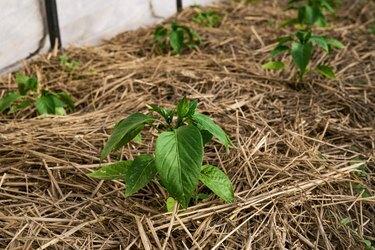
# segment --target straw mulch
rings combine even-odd
[[[152,28],[125,33],[97,47],[67,49],[66,53],[82,63],[75,72],[66,72],[52,53],[25,65],[22,70],[36,74],[42,84],[52,89],[66,89],[76,97],[76,113],[63,117],[35,117],[35,111],[22,112],[13,117],[1,117],[0,125],[0,248],[15,249],[140,249],[310,249],[363,249],[363,239],[375,241],[375,183],[374,179],[375,125],[375,36],[368,34],[368,26],[374,19],[374,2],[367,1],[348,2],[333,21],[331,27],[320,32],[342,39],[347,48],[323,59],[317,54],[313,64],[326,59],[336,68],[337,80],[329,81],[311,73],[302,84],[296,86],[292,70],[276,73],[262,70],[260,64],[266,61],[276,36],[288,33],[288,28],[276,28],[290,13],[284,12],[277,2],[265,1],[256,5],[224,4],[212,7],[225,15],[222,26],[218,28],[202,28],[192,23],[205,40],[198,51],[177,56],[152,54]],[[132,197],[124,199],[124,185],[119,182],[93,180],[85,175],[100,166],[99,153],[116,121],[135,111],[147,111],[146,104],[155,103],[170,106],[183,95],[199,99],[201,111],[211,115],[231,136],[235,147],[228,153],[217,143],[207,146],[205,160],[222,168],[230,177],[234,185],[236,199],[233,204],[225,204],[214,196],[195,203],[188,209],[170,213],[164,212],[167,195],[160,185],[154,182]],[[154,142],[151,135],[145,131],[142,145],[132,144],[113,154],[106,162],[132,158],[139,153],[151,152]],[[184,23],[188,23],[195,11],[187,9],[177,17]],[[15,88],[13,77],[4,76],[1,81],[2,88]]]

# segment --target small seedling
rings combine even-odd
[[[217,12],[213,11],[204,11],[198,10],[194,17],[193,16],[193,21],[198,24],[205,27],[219,27],[221,23],[222,18]]]
[[[75,70],[79,67],[80,63],[79,61],[71,59],[67,54],[63,54],[59,56],[59,62],[62,67],[66,70],[70,72],[71,72]]]
[[[135,113],[120,121],[115,127],[110,137],[101,152],[101,159],[106,158],[112,151],[120,148],[132,140],[147,126],[155,127],[159,133],[156,141],[155,152],[151,155],[137,155],[134,160],[122,161],[105,166],[98,170],[89,174],[90,177],[106,180],[120,179],[126,182],[125,196],[130,196],[137,192],[155,178],[159,179],[161,184],[167,189],[170,197],[167,202],[168,212],[173,206],[173,199],[177,200],[184,208],[188,207],[191,199],[196,193],[199,181],[201,182],[222,199],[226,202],[232,202],[234,198],[232,185],[227,175],[217,167],[210,165],[203,165],[204,145],[210,141],[213,137],[227,148],[232,144],[228,136],[210,117],[196,111],[197,101],[193,101],[183,98],[177,104],[175,109],[169,109],[155,105],[150,105],[150,114]]]
[[[17,73],[15,77],[16,82],[18,87],[17,91],[10,91],[5,94],[0,100],[0,113],[3,113],[4,111],[8,111],[8,113],[15,113],[21,111],[34,105],[39,115],[47,114],[64,115],[66,114],[66,110],[70,111],[74,111],[74,103],[70,95],[64,91],[60,92],[54,92],[46,90],[41,90],[38,85],[38,80],[34,75],[28,76],[21,73]]]
[[[288,9],[294,9],[298,11],[298,17],[293,19],[287,20],[286,25],[291,24],[296,24],[301,25],[305,27],[310,27],[314,25],[321,27],[327,27],[327,21],[325,15],[326,12],[333,14],[335,11],[334,9],[336,5],[335,1],[331,0],[288,0]]]
[[[285,53],[286,53],[292,57],[292,60],[298,71],[300,81],[308,70],[308,66],[310,62],[315,51],[319,48],[323,50],[324,52],[329,53],[334,49],[340,49],[344,48],[344,45],[336,39],[330,37],[315,35],[308,31],[298,31],[292,36],[280,37],[277,39],[278,43],[276,47],[272,50],[271,55],[272,57],[276,57]],[[320,64],[316,66],[315,71],[327,78],[333,79],[335,78],[335,74],[333,70],[329,65]],[[262,65],[263,69],[280,70],[284,68],[284,63],[280,61],[270,61]]]
[[[190,28],[186,26],[173,22],[169,28],[164,26],[159,26],[155,28],[154,35],[154,40],[157,49],[159,53],[164,53],[171,50],[175,54],[181,54],[183,50],[188,49],[193,49],[197,47],[200,43],[201,39],[197,32]]]

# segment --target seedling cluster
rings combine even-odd
[[[181,54],[185,50],[191,49],[195,49],[201,43],[201,39],[197,32],[190,28],[186,26],[180,24],[176,22],[172,22],[169,27],[167,26],[157,26],[154,32],[154,40],[156,47],[157,52],[161,53],[165,53],[171,51],[175,54]]]
[[[30,107],[35,107],[39,115],[48,114],[61,115],[65,115],[67,111],[74,111],[74,103],[72,97],[67,93],[63,91],[59,92],[55,92],[40,88],[37,78],[33,75],[29,76],[21,73],[17,73],[15,78],[18,88],[16,91],[10,91],[5,94],[0,100],[0,112],[2,113],[6,111],[10,114],[26,109]]]
[[[66,71],[71,72],[75,70],[79,67],[80,63],[79,61],[72,59],[66,54],[63,54],[58,57],[60,65],[66,70]]]
[[[214,138],[228,149],[232,145],[228,135],[208,116],[197,112],[197,101],[184,98],[179,101],[174,109],[169,109],[155,105],[149,105],[150,114],[135,113],[118,122],[101,152],[101,159],[105,158],[113,151],[122,147],[138,136],[146,126],[150,126],[158,130],[154,154],[137,156],[132,160],[127,160],[104,166],[98,170],[89,174],[90,177],[106,180],[120,179],[126,182],[125,196],[131,196],[149,183],[153,179],[159,180],[168,192],[170,197],[168,204],[173,204],[173,199],[177,200],[184,208],[188,207],[193,196],[197,197],[198,182],[202,183],[226,202],[232,202],[234,198],[232,185],[228,177],[217,167],[207,164],[203,164],[204,146]]]
[[[213,11],[203,11],[198,9],[196,14],[195,15],[192,20],[196,23],[202,26],[207,27],[219,27],[221,23],[222,18],[217,12]]]
[[[294,24],[300,28],[294,34],[287,36],[277,38],[278,43],[271,53],[271,57],[275,58],[283,54],[286,54],[292,58],[292,62],[297,69],[299,78],[301,81],[306,73],[306,72],[310,71],[309,66],[310,63],[314,54],[319,52],[330,53],[335,49],[341,49],[345,47],[341,42],[336,39],[331,37],[314,34],[312,30],[314,25],[322,27],[327,26],[327,21],[324,14],[326,12],[334,13],[334,2],[330,0],[289,0],[288,4],[289,8],[294,9],[298,11],[298,17],[294,19],[289,20],[288,23]],[[320,64],[315,67],[315,71],[324,77],[334,79],[335,75],[334,71],[331,66],[324,64]],[[282,61],[272,59],[272,60],[262,65],[263,69],[278,70],[284,69],[285,65]]]

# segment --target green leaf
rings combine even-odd
[[[176,203],[177,203],[175,199],[172,198],[174,197],[168,197],[167,201],[166,202],[166,206],[167,212],[172,212]]]
[[[64,104],[64,108],[65,106],[67,107],[69,111],[74,111],[74,106],[75,108],[74,101],[71,95],[66,92],[62,91],[63,92],[56,93],[56,94],[60,101],[61,100]]]
[[[289,47],[284,45],[278,44],[271,52],[271,56],[274,57],[275,57],[289,50]]]
[[[146,124],[151,124],[154,120],[153,118],[147,115],[140,113],[135,113],[122,120],[115,126],[113,131],[110,137],[101,152],[101,159],[102,159],[109,155],[110,152],[119,148],[126,144],[139,134]]]
[[[54,101],[52,95],[47,94],[43,94],[37,98],[36,101],[35,105],[37,110],[40,115],[47,114],[55,114],[55,106]]]
[[[293,38],[290,36],[281,36],[283,37],[279,37],[278,36],[277,41],[280,45],[283,45],[288,42],[293,41]]]
[[[190,107],[190,101],[184,97],[182,99],[178,101],[177,106],[177,114],[179,119],[182,119],[186,117],[189,111]]]
[[[203,142],[203,145],[205,145],[212,140],[213,135],[208,131],[206,130],[202,130],[200,131],[201,133],[202,138]]]
[[[28,76],[22,73],[16,73],[15,80],[18,86],[19,93],[22,95],[26,95],[28,91],[36,91],[37,89],[38,82],[36,77],[34,75]]]
[[[32,105],[34,103],[31,100],[27,99],[25,100],[21,100],[23,101],[19,104],[11,106],[9,113],[16,113],[16,112],[24,109]]]
[[[95,178],[103,180],[125,180],[127,173],[128,168],[132,165],[133,161],[132,161],[126,160],[128,161],[121,161],[111,164],[106,165],[97,170],[93,172],[88,174],[89,177]]]
[[[168,34],[168,30],[165,27],[161,26],[157,26],[154,32],[154,40],[158,43],[163,43],[166,39]]]
[[[293,42],[292,45],[291,52],[294,63],[295,63],[302,75],[305,73],[307,65],[308,65],[312,55],[312,45],[309,43],[305,44],[297,43]]]
[[[279,70],[283,69],[285,65],[284,64],[283,62],[279,61],[272,61],[268,62],[262,65],[263,70],[264,69],[275,70]]]
[[[232,184],[230,180],[227,175],[218,168],[214,166],[210,165],[206,165],[202,167],[202,169],[200,177],[200,181],[216,194],[218,196],[226,202],[230,203],[233,202],[234,198],[234,194]]]
[[[150,104],[152,105],[149,105],[150,110],[156,112],[162,116],[169,125],[171,123],[173,119],[174,111],[169,109],[164,108],[154,104]]]
[[[313,35],[312,37],[311,35],[310,42],[312,42],[312,44],[316,45],[322,48],[324,51],[329,52],[329,46],[326,40],[327,39],[321,36]]]
[[[196,188],[198,183],[203,156],[203,147],[202,138],[199,129],[192,125],[187,126],[183,126],[169,132],[164,132],[160,134],[156,142],[155,157],[156,167],[161,179],[161,181],[171,196],[180,202],[185,209],[188,205],[192,195]]]
[[[0,113],[4,112],[4,111],[12,106],[12,104],[20,98],[22,97],[17,93],[12,91],[13,92],[9,92],[3,96],[0,100]]]
[[[125,196],[127,197],[132,195],[148,184],[155,175],[156,173],[156,169],[155,164],[154,157],[150,155],[141,155],[136,157],[131,165],[127,169],[125,180],[126,185]]]
[[[316,69],[318,73],[319,73],[323,76],[330,79],[335,79],[335,74],[332,68],[326,65],[318,65]]]
[[[142,141],[142,137],[141,133],[139,133],[133,138],[132,142],[133,141],[136,143],[140,144]]]
[[[339,41],[337,39],[331,38],[327,38],[326,40],[329,46],[334,48],[341,49],[345,48],[345,45],[344,45]]]
[[[180,54],[184,46],[184,31],[181,29],[177,28],[176,30],[172,30],[170,34],[170,45],[173,50],[174,53],[179,54]]]
[[[55,107],[54,112],[55,115],[59,115],[63,116],[66,115],[66,110],[62,107]]]
[[[192,117],[192,119],[197,125],[200,130],[206,130],[212,134],[218,141],[226,147],[228,148],[230,146],[231,142],[228,136],[223,130],[220,126],[219,126],[209,117],[200,113],[196,112],[195,113]]]

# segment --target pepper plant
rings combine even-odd
[[[292,36],[279,37],[277,46],[272,50],[271,55],[272,57],[276,57],[284,53],[286,53],[292,57],[292,60],[296,67],[301,80],[305,74],[308,70],[308,66],[311,60],[315,50],[322,49],[326,53],[330,53],[334,49],[340,49],[344,48],[344,45],[336,39],[329,37],[316,35],[309,31],[298,31]],[[327,78],[331,79],[335,78],[335,74],[333,70],[329,65],[324,64],[320,64],[316,66],[315,71]],[[284,68],[284,63],[280,61],[270,61],[262,65],[263,69],[279,70]]]
[[[159,53],[164,53],[171,50],[174,54],[179,54],[183,52],[183,50],[197,48],[201,42],[201,39],[197,32],[190,28],[186,26],[179,24],[176,22],[172,22],[169,27],[160,25],[155,28],[154,35],[154,40],[156,48]]]
[[[221,23],[222,18],[217,12],[213,11],[205,11],[197,10],[197,12],[194,16],[192,20],[196,23],[202,25],[200,26],[209,27],[219,27]]]
[[[106,158],[112,151],[120,148],[135,138],[146,127],[154,127],[159,132],[156,141],[154,154],[136,156],[133,160],[120,161],[103,167],[89,174],[90,177],[106,180],[120,179],[126,182],[125,197],[131,196],[149,183],[153,179],[160,180],[161,185],[165,187],[171,197],[179,202],[184,208],[188,207],[192,197],[196,194],[199,182],[203,183],[207,187],[226,202],[232,202],[234,198],[232,185],[228,177],[218,167],[203,163],[204,146],[213,138],[226,147],[230,147],[231,142],[227,134],[209,117],[197,111],[197,101],[183,98],[177,104],[175,109],[169,109],[155,105],[150,105],[150,114],[135,113],[118,122],[101,152],[101,159]]]
[[[72,59],[66,54],[63,54],[58,57],[60,65],[66,70],[66,71],[71,72],[75,70],[79,67],[80,63],[79,61]]]
[[[21,110],[34,106],[36,109],[39,115],[48,114],[65,115],[67,110],[72,112],[74,109],[74,103],[72,97],[68,93],[63,91],[59,92],[55,92],[43,89],[40,89],[37,78],[33,75],[29,76],[22,73],[17,73],[15,76],[15,80],[17,84],[18,88],[16,91],[10,91],[5,94],[0,100],[0,114],[6,111],[10,114],[11,113],[15,113]]]
[[[291,19],[286,22],[286,24],[298,24],[308,26],[316,25],[320,27],[324,27],[327,26],[327,21],[325,15],[326,11],[327,12],[332,14],[335,13],[334,7],[335,8],[337,4],[337,1],[331,0],[288,0],[288,8],[297,10],[298,14],[297,18]]]

